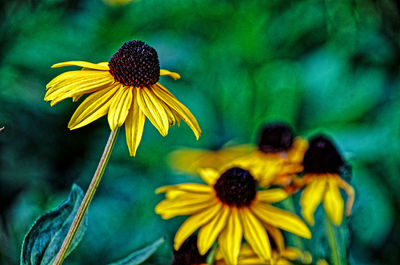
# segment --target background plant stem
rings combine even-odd
[[[336,237],[334,231],[334,227],[328,216],[325,213],[325,229],[327,237],[331,252],[331,261],[333,265],[345,265],[345,263],[343,262],[341,262],[341,260],[339,256],[339,249],[340,249],[337,243]]]
[[[113,131],[111,131],[110,135],[102,156],[99,162],[98,166],[83,200],[70,228],[67,235],[57,256],[53,265],[61,265],[67,255],[68,251],[86,212],[96,191],[109,160],[117,138],[118,133],[120,128],[118,127]]]

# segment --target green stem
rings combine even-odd
[[[330,246],[331,254],[331,260],[333,265],[343,265],[339,256],[339,250],[337,242],[334,231],[334,228],[332,223],[327,215],[325,213],[325,228],[329,246]]]
[[[296,210],[292,195],[282,202],[284,208],[292,213],[296,213]],[[291,240],[291,243],[294,244],[295,247],[303,251],[305,250],[303,242],[301,238],[300,237],[290,233],[289,236]]]
[[[66,237],[64,240],[61,248],[57,255],[57,256],[53,265],[61,265],[65,258],[68,253],[68,251],[81,223],[94,195],[99,184],[108,162],[117,138],[119,127],[118,127],[113,131],[111,132],[107,143],[102,156],[100,160],[96,171],[94,175],[77,213],[70,228]]]
[[[214,264],[216,252],[217,246],[217,244],[214,244],[207,258],[206,263],[207,264],[211,265]]]

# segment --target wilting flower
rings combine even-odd
[[[306,185],[300,201],[302,208],[302,214],[309,224],[314,225],[314,213],[318,205],[322,202],[327,215],[335,225],[340,225],[343,217],[344,202],[341,196],[339,188],[344,189],[348,196],[345,215],[350,215],[354,199],[354,189],[346,182],[340,176],[345,166],[344,161],[331,141],[326,137],[322,135],[314,136],[310,141],[310,146],[305,154],[303,164],[305,173],[302,179],[296,183],[300,186]]]
[[[308,228],[300,218],[293,214],[270,205],[270,203],[279,202],[289,195],[282,189],[259,190],[257,182],[247,170],[235,167],[227,170],[221,174],[212,169],[205,169],[199,172],[206,184],[180,184],[173,186],[167,186],[157,189],[157,193],[166,192],[166,199],[157,205],[155,211],[165,219],[171,218],[180,215],[192,215],[182,225],[176,233],[174,241],[174,248],[179,249],[184,240],[200,228],[198,235],[198,248],[201,255],[205,254],[218,237],[218,244],[228,264],[237,264],[240,249],[243,236],[258,256],[263,260],[268,260],[272,258],[271,248],[267,233],[273,233],[278,228],[282,229],[306,238],[311,238],[311,234]]]
[[[197,247],[197,236],[193,235],[189,237],[188,237],[180,247],[178,250],[174,250],[173,253],[173,260],[171,265],[199,265],[203,264],[206,265],[207,253],[203,255],[200,254]]]
[[[51,106],[67,98],[71,98],[76,101],[85,94],[92,93],[81,104],[74,113],[68,125],[69,129],[73,130],[84,126],[107,114],[110,128],[112,130],[125,124],[126,137],[130,154],[134,156],[141,140],[146,116],[162,135],[166,137],[169,127],[177,121],[178,125],[181,119],[185,121],[194,133],[197,139],[200,135],[201,131],[196,120],[189,110],[182,104],[164,87],[158,81],[160,75],[168,75],[175,79],[180,78],[179,74],[160,69],[157,51],[140,40],[126,42],[112,57],[110,61],[96,64],[80,61],[73,61],[55,64],[51,67],[77,66],[82,68],[81,70],[69,71],[58,76],[48,83],[46,87],[47,91],[44,99],[51,102]]]

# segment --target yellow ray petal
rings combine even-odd
[[[277,228],[273,226],[269,225],[266,225],[266,228],[271,237],[275,243],[275,244],[277,247],[278,252],[280,252],[284,250],[285,248],[284,238],[281,231]]]
[[[277,188],[272,188],[274,189],[263,190],[258,192],[257,194],[259,201],[270,203],[273,203],[281,201],[287,198],[288,197],[288,193],[285,190]]]
[[[149,88],[137,88],[135,96],[139,106],[141,110],[146,116],[154,126],[155,126],[162,136],[166,136],[168,132],[169,126],[168,119],[167,115],[159,102],[148,96],[150,95],[145,91]]]
[[[238,210],[235,208],[231,208],[231,213],[228,219],[227,224],[225,228],[221,233],[219,237],[218,243],[222,254],[224,258],[227,262],[227,264],[233,265],[237,265],[238,261],[243,233],[242,225],[238,214]]]
[[[221,210],[222,205],[218,203],[208,208],[203,211],[199,212],[199,213],[188,218],[181,226],[177,232],[175,236],[174,243],[174,250],[178,250],[184,241],[194,232],[201,226],[207,223],[213,218],[215,218],[216,214]]]
[[[140,109],[136,100],[137,99],[132,99],[132,104],[127,117],[126,120],[125,125],[126,139],[129,151],[131,156],[135,156],[142,137],[144,125],[145,123],[145,115]]]
[[[192,215],[196,213],[212,206],[218,203],[212,196],[209,195],[205,196],[200,196],[196,198],[185,199],[180,196],[181,200],[169,200],[167,199],[161,202],[156,206],[155,211],[156,213],[161,215],[163,219],[169,219],[176,216],[181,215]]]
[[[215,170],[211,168],[202,168],[198,170],[198,171],[200,175],[205,182],[210,185],[214,185],[218,178],[220,177],[218,172]]]
[[[338,182],[336,178],[329,178],[327,182],[327,188],[326,192],[324,196],[323,203],[324,209],[328,216],[335,225],[340,225],[342,221],[343,215],[344,203],[339,191]]]
[[[207,224],[202,227],[199,232],[198,237],[198,248],[199,252],[201,255],[205,255],[210,248],[217,237],[225,226],[230,211],[228,207],[227,206],[223,206],[220,212]]]
[[[108,64],[106,65],[103,63],[96,64],[88,62],[82,61],[67,61],[69,62],[64,62],[55,64],[51,67],[54,68],[69,66],[75,66],[92,69],[99,70],[109,70]]]
[[[300,218],[293,214],[287,211],[282,210],[272,206],[259,203],[255,202],[251,207],[252,212],[257,215],[258,218],[264,222],[273,226],[278,227],[282,229],[305,238],[311,238],[311,233],[306,225]]]
[[[54,78],[46,85],[46,89],[48,90],[57,89],[61,87],[67,86],[74,83],[81,82],[81,83],[95,81],[104,78],[108,77],[110,79],[114,79],[108,71],[85,70],[77,70],[75,71],[71,71],[65,72],[59,75]]]
[[[169,71],[164,69],[160,69],[160,75],[162,76],[167,75],[171,77],[176,80],[179,79],[180,79],[180,75],[178,73]]]
[[[107,114],[112,98],[115,94],[119,88],[119,85],[101,90],[94,93],[86,98],[77,109],[71,118],[70,123],[69,121],[68,128],[71,130],[79,128],[86,125],[103,116]]]
[[[157,189],[156,192],[158,194],[163,192],[180,191],[184,191],[192,193],[208,193],[212,192],[213,188],[208,185],[192,183],[184,183],[186,184],[181,184],[168,186],[164,186]]]
[[[113,97],[108,114],[108,120],[111,130],[114,130],[117,126],[120,127],[122,126],[126,119],[130,109],[132,105],[133,92],[131,87],[127,87],[121,86],[121,87],[114,97]]]
[[[300,204],[302,208],[302,214],[304,218],[310,225],[314,225],[314,213],[317,207],[320,203],[322,201],[323,195],[325,192],[327,183],[325,178],[316,178],[310,182],[306,187],[302,195],[300,200]]]
[[[246,240],[252,248],[257,255],[263,260],[267,260],[271,258],[271,248],[269,240],[266,232],[264,227],[260,221],[252,214],[248,208],[243,209],[239,209],[239,213],[241,217],[244,230],[244,236]]]
[[[157,84],[152,86],[153,90],[154,93],[163,101],[173,110],[177,113],[180,118],[185,121],[190,128],[191,128],[195,135],[197,139],[198,139],[201,133],[201,130],[197,122],[197,121],[190,111],[181,103],[167,90],[158,83]]]

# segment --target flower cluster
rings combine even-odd
[[[314,213],[318,205],[322,201],[327,215],[336,226],[342,222],[344,203],[338,188],[343,188],[348,195],[346,215],[350,215],[354,197],[354,189],[340,177],[346,166],[338,151],[330,139],[323,135],[312,136],[308,141],[304,138],[295,136],[292,129],[288,125],[281,123],[269,123],[262,129],[257,146],[248,145],[225,148],[219,151],[195,150],[180,150],[173,153],[170,158],[173,167],[187,173],[199,174],[206,184],[188,183],[162,187],[155,192],[165,193],[166,199],[159,203],[155,210],[162,218],[167,219],[180,215],[191,215],[177,231],[174,241],[175,251],[179,250],[186,239],[198,230],[197,247],[200,255],[206,255],[215,242],[217,246],[216,264],[291,264],[290,261],[296,261],[305,264],[311,262],[311,255],[295,248],[286,246],[281,230],[309,239],[312,234],[305,223],[295,214],[272,205],[288,198],[294,193],[304,190],[300,201],[303,217],[310,225],[314,224]]]

